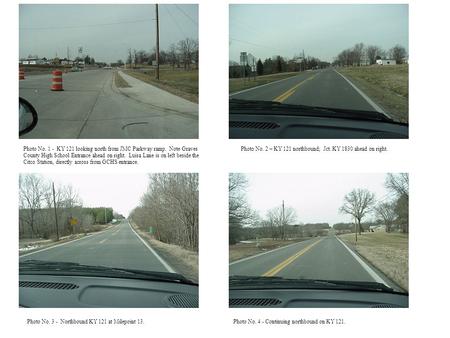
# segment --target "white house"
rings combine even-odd
[[[376,62],[378,65],[396,65],[396,60],[388,59],[380,59],[376,60]]]

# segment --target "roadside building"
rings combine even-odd
[[[396,60],[390,59],[380,59],[376,60],[376,62],[378,65],[396,65]]]

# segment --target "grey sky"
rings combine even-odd
[[[55,183],[55,187],[59,185],[67,185],[71,184],[82,200],[85,207],[111,207],[117,212],[127,217],[130,211],[134,208],[139,205],[141,197],[147,189],[148,183],[148,174],[103,174],[45,174],[43,177],[52,181]]]
[[[253,209],[258,210],[263,218],[269,209],[280,206],[283,199],[286,206],[293,207],[297,211],[298,222],[311,223],[327,222],[331,225],[340,222],[350,222],[351,218],[346,215],[340,214],[338,210],[342,205],[344,196],[352,190],[358,188],[366,188],[375,194],[378,200],[389,200],[389,192],[384,188],[385,174],[375,174],[250,174],[246,175],[249,180],[249,187],[247,191],[248,201]]]
[[[113,5],[43,5],[21,4],[19,8],[19,57],[26,57],[31,54],[49,58],[67,56],[67,47],[69,47],[71,59],[78,55],[78,47],[83,47],[83,55],[88,54],[97,61],[108,62],[126,59],[128,48],[149,51],[155,47],[156,35],[155,4]],[[172,44],[186,38],[198,39],[198,5],[159,5],[160,31],[160,50],[165,50]]]
[[[239,55],[242,50],[251,53],[256,57],[263,59],[279,55],[290,58],[304,51],[306,55],[317,57],[322,60],[332,62],[334,57],[341,51],[351,47],[360,42],[366,45],[373,44],[387,50],[398,44],[403,45],[408,52],[408,5],[303,5],[296,4],[292,5],[230,5],[230,19],[229,23],[230,35],[229,56],[230,60],[239,61]]]

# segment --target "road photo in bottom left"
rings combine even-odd
[[[94,307],[99,308],[198,308],[198,173],[94,174],[62,174],[20,173],[19,178],[19,307],[62,308]]]

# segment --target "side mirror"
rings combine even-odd
[[[36,111],[32,105],[29,102],[22,98],[19,98],[19,137],[31,131],[36,125],[38,121],[38,116]]]

